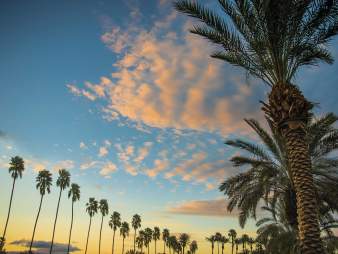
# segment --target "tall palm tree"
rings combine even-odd
[[[219,254],[220,247],[220,243],[222,236],[223,235],[219,232],[216,232],[215,235],[215,240],[217,243],[217,250],[218,248],[217,254]]]
[[[109,213],[109,208],[108,203],[106,199],[101,199],[99,203],[99,209],[101,213],[101,223],[100,227],[99,242],[99,254],[101,253],[101,238],[102,232],[103,220],[105,216]]]
[[[224,0],[218,0],[224,17],[215,10],[205,7],[195,1],[189,0],[182,0],[175,2],[176,9],[201,21],[205,24],[192,27],[191,32],[207,39],[219,46],[219,50],[210,56],[214,57],[245,69],[247,73],[264,81],[271,89],[268,96],[268,102],[263,104],[263,110],[266,116],[273,125],[280,130],[286,142],[286,149],[297,199],[298,223],[302,254],[317,253],[322,253],[323,251],[318,220],[318,206],[316,196],[316,191],[311,173],[311,163],[308,146],[305,138],[306,134],[305,127],[309,120],[313,106],[303,95],[297,86],[293,84],[295,75],[300,68],[304,66],[314,65],[320,62],[333,63],[333,57],[325,46],[338,32],[337,26],[338,20],[338,1],[312,0],[305,1],[291,0],[284,1],[274,0],[242,0],[238,1]]]
[[[69,235],[68,245],[67,250],[67,254],[69,254],[70,250],[70,244],[72,231],[73,223],[74,207],[74,203],[80,199],[80,187],[78,184],[74,183],[72,183],[70,189],[68,193],[68,198],[71,198],[72,200],[71,220]]]
[[[241,242],[241,239],[237,239],[239,238],[235,239],[236,252],[235,253],[237,254],[238,252],[238,247]]]
[[[231,253],[233,254],[235,242],[236,236],[237,238],[237,233],[234,229],[230,229],[228,233],[229,238],[231,239],[232,251]]]
[[[140,215],[136,214],[134,216],[133,214],[132,222],[132,226],[134,230],[134,252],[135,254],[136,242],[137,229],[141,227],[141,219]]]
[[[6,235],[7,228],[9,220],[11,209],[14,191],[16,180],[19,178],[17,177],[22,178],[22,172],[23,172],[25,168],[24,165],[24,161],[21,157],[17,156],[13,157],[12,156],[10,163],[9,172],[11,175],[11,176],[13,179],[12,187],[10,199],[8,212],[6,221],[2,237],[2,243],[4,243],[0,245],[0,252],[4,246]]]
[[[212,253],[213,254],[214,252],[214,243],[216,240],[214,235],[210,235],[212,236],[206,238],[207,241],[211,243]]]
[[[191,254],[195,254],[196,250],[197,252],[198,247],[197,243],[194,239],[190,244],[189,247],[189,251],[190,249]]]
[[[225,244],[230,240],[224,236],[223,235],[220,239],[221,244],[222,254],[224,253]]]
[[[163,253],[165,254],[165,247],[167,243],[168,239],[170,235],[170,234],[169,230],[165,228],[164,230],[163,228],[162,235],[162,239],[164,244],[163,249],[164,247]]]
[[[113,230],[113,237],[112,250],[112,254],[114,254],[114,249],[115,235],[117,228],[121,227],[121,220],[120,213],[119,213],[115,211],[114,211],[110,218],[109,225]]]
[[[124,253],[124,242],[126,237],[129,236],[129,230],[130,232],[129,225],[127,222],[122,222],[120,230],[120,235],[121,235],[123,239],[122,250],[122,254]]]
[[[150,247],[150,243],[152,239],[153,231],[151,228],[148,227],[144,229],[144,233],[145,247],[147,247],[148,253],[149,254]]]
[[[155,246],[155,254],[157,254],[157,250],[156,252],[157,247],[156,244],[158,242],[156,241],[160,239],[160,235],[161,235],[159,227],[154,227],[153,234],[153,238]]]
[[[85,254],[87,253],[88,243],[91,227],[92,218],[98,211],[98,201],[93,198],[89,198],[89,202],[87,203],[86,204],[86,211],[88,214],[90,218],[88,230],[87,237],[86,241]]]
[[[180,234],[179,238],[179,242],[181,245],[182,249],[182,253],[185,254],[185,248],[187,245],[188,243],[189,245],[190,237],[188,234],[184,233],[183,233],[181,234]]]
[[[144,232],[145,231],[141,230],[140,229],[139,234],[136,238],[136,244],[138,248],[141,252],[142,253],[143,253],[144,239]]]
[[[248,238],[248,243],[250,247],[250,250],[251,254],[253,253],[253,245],[255,242],[255,240],[251,237]]]
[[[62,191],[69,187],[70,183],[70,174],[67,170],[63,169],[59,170],[59,176],[56,182],[56,184],[60,189],[59,195],[56,212],[56,216],[55,217],[53,231],[51,244],[49,253],[51,254],[52,252],[54,241],[55,232],[58,215],[60,202],[62,193]]]
[[[243,234],[241,238],[243,248],[243,252],[247,253],[246,252],[246,245],[248,241],[249,237],[247,234]]]
[[[34,239],[36,228],[40,213],[43,200],[44,195],[45,197],[46,192],[49,193],[50,193],[50,188],[52,184],[52,174],[47,170],[43,170],[39,172],[37,177],[36,178],[36,187],[39,191],[41,196],[38,211],[35,222],[34,226],[31,240],[29,249],[29,253],[32,253],[32,251],[31,251],[34,240]]]

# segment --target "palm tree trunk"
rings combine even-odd
[[[31,253],[32,246],[34,239],[36,228],[37,224],[41,209],[43,199],[44,195],[41,195],[40,203],[39,206],[37,215],[34,226],[33,231],[33,232],[30,245],[29,249],[29,253]]]
[[[214,247],[212,247],[212,254],[214,253]]]
[[[164,245],[163,243],[164,251],[163,253],[165,254],[165,244],[166,244],[164,240],[163,241]]]
[[[4,230],[2,238],[5,239],[7,228],[9,220],[10,214],[12,203],[13,196],[14,190],[16,179],[15,177],[13,180],[12,188],[11,192],[10,201],[7,217]]]
[[[220,251],[219,246],[219,242],[217,242],[218,248],[218,252],[217,253],[219,254],[219,249]]]
[[[112,250],[112,254],[114,254],[114,248],[115,234],[116,230],[114,230],[113,237]]]
[[[183,249],[183,254],[185,253],[185,249],[184,251],[185,248],[183,246],[182,251]]]
[[[232,252],[231,253],[233,254],[234,248],[234,239],[232,237]]]
[[[156,239],[155,242],[155,254],[157,253],[156,250]]]
[[[60,202],[61,197],[62,193],[62,189],[60,188],[59,198],[58,201],[56,213],[54,224],[52,238],[50,249],[50,250],[49,254],[53,253],[52,252],[54,240],[56,226],[58,214]]]
[[[149,243],[148,245],[148,254],[149,254]]]
[[[70,246],[71,236],[72,232],[73,220],[73,210],[74,202],[72,202],[72,206],[71,217],[71,222],[69,236],[67,251],[67,254],[69,254]]]
[[[99,240],[99,254],[100,254],[101,248],[101,238],[102,232],[103,220],[103,216],[102,214],[101,221],[100,229]]]
[[[92,217],[90,215],[90,221],[88,230],[86,243],[85,254],[87,253],[87,250],[89,237],[91,226]]]
[[[266,117],[279,129],[286,141],[286,149],[290,167],[290,173],[296,194],[297,203],[298,231],[300,242],[300,253],[305,254],[324,253],[323,245],[320,236],[317,196],[316,195],[316,188],[313,179],[311,162],[306,137],[305,127],[311,115],[311,111],[313,104],[309,102],[295,85],[291,84],[278,83],[273,86],[269,95],[268,104],[263,103],[262,109],[265,113]]]
[[[134,231],[134,254],[135,254],[136,244],[136,228]]]
[[[125,238],[123,236],[123,241],[122,250],[122,254],[124,253],[124,242]]]

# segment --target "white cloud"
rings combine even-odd
[[[85,143],[81,141],[79,145],[80,149],[87,149],[88,148],[86,144]]]
[[[100,175],[104,176],[108,176],[112,173],[113,173],[117,170],[117,166],[113,163],[109,161],[110,162],[105,163],[101,169],[100,174]]]
[[[103,157],[107,155],[108,153],[108,149],[105,147],[100,147],[99,150],[99,154],[98,155],[99,157]]]

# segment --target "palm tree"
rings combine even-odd
[[[140,215],[136,214],[135,214],[132,219],[132,226],[134,230],[134,251],[135,253],[136,243],[136,239],[137,229],[141,227],[141,219]]]
[[[50,193],[50,188],[52,184],[52,174],[47,170],[43,170],[39,172],[37,177],[36,178],[36,183],[37,181],[36,188],[40,190],[39,191],[41,196],[38,211],[35,222],[33,230],[33,232],[29,249],[29,253],[32,253],[31,248],[32,250],[32,245],[34,241],[34,239],[36,228],[40,213],[44,195],[47,193]]]
[[[236,254],[238,253],[238,245],[241,243],[241,239],[235,239],[236,250]]]
[[[74,183],[72,183],[70,189],[68,193],[68,198],[71,198],[72,200],[72,201],[71,220],[69,236],[67,251],[67,254],[69,254],[70,250],[70,244],[72,231],[73,223],[74,207],[74,203],[80,199],[80,187],[78,184]]]
[[[136,243],[138,247],[141,251],[142,254],[143,252],[143,248],[145,241],[145,233],[142,229],[141,231],[140,229],[139,234],[136,238]]]
[[[243,253],[246,253],[246,243],[248,242],[249,236],[247,234],[243,234],[241,238],[243,250]]]
[[[234,229],[230,229],[228,233],[229,238],[231,239],[232,251],[231,253],[233,254],[234,249],[235,241],[237,234],[237,233]]]
[[[124,253],[124,242],[126,237],[129,236],[129,230],[130,232],[129,225],[127,222],[123,222],[121,225],[120,232],[121,237],[122,235],[123,241],[122,250],[122,254]]]
[[[149,251],[150,243],[152,239],[153,232],[152,229],[147,227],[147,228],[144,229],[144,236],[145,246],[146,246],[148,250],[148,254],[149,254]]]
[[[11,209],[14,191],[16,181],[18,177],[21,178],[22,178],[22,172],[23,172],[25,168],[24,165],[24,161],[21,157],[17,156],[13,157],[12,157],[10,162],[9,173],[10,173],[12,178],[13,178],[13,181],[11,193],[9,207],[6,221],[2,237],[2,243],[0,247],[0,252],[4,246],[6,235],[7,228],[9,220]]]
[[[324,47],[338,32],[337,26],[338,20],[338,1],[304,1],[290,0],[286,1],[272,0],[249,0],[243,1],[219,0],[222,11],[231,23],[215,11],[191,0],[182,0],[174,2],[176,9],[205,23],[191,28],[192,33],[199,35],[218,45],[220,49],[211,56],[242,68],[249,74],[262,80],[271,88],[267,103],[263,103],[263,110],[267,118],[281,133],[286,142],[286,149],[297,199],[297,205],[299,232],[302,254],[315,253],[322,253],[323,251],[318,220],[318,208],[316,196],[316,191],[311,173],[311,164],[306,135],[305,127],[309,120],[313,106],[303,95],[297,86],[293,84],[296,73],[303,66],[315,65],[320,62],[333,63],[333,58],[329,51]]]
[[[215,235],[215,240],[217,243],[218,252],[217,253],[219,254],[220,247],[219,249],[220,246],[219,246],[222,236],[223,235],[219,232],[216,232]]]
[[[179,242],[181,245],[182,249],[182,253],[185,254],[185,248],[189,242],[190,240],[190,236],[188,234],[184,233],[182,233],[179,237]]]
[[[216,240],[214,235],[210,235],[212,236],[206,238],[206,240],[210,242],[211,243],[212,253],[213,254],[214,252],[214,243]]]
[[[61,188],[60,189],[59,195],[56,212],[56,216],[55,217],[53,231],[51,244],[49,253],[51,254],[52,252],[54,241],[55,232],[58,215],[60,202],[62,193],[62,191],[68,187],[69,187],[70,183],[70,174],[67,170],[63,169],[62,169],[60,170],[59,171],[59,176],[56,182],[56,185]]]
[[[121,220],[120,213],[119,213],[115,211],[114,211],[110,218],[109,225],[113,230],[114,233],[113,234],[112,252],[112,254],[114,254],[114,247],[115,235],[117,228],[121,227]]]
[[[197,243],[194,239],[190,244],[189,247],[191,254],[195,254],[196,250],[197,252],[198,247]]]
[[[251,237],[248,238],[248,243],[250,247],[250,250],[251,254],[253,253],[253,245],[255,242],[255,240]]]
[[[108,203],[106,199],[101,199],[99,203],[99,205],[98,209],[100,210],[101,214],[101,223],[100,227],[99,242],[99,254],[101,253],[101,238],[102,232],[103,220],[105,216],[109,213],[109,208]]]
[[[153,236],[153,238],[155,246],[155,254],[157,253],[156,250],[157,245],[156,247],[157,240],[161,239],[160,238],[160,234],[161,235],[159,227],[154,227]]]
[[[87,203],[86,204],[86,211],[90,217],[89,226],[87,236],[85,251],[85,254],[87,253],[88,243],[91,227],[92,218],[98,211],[98,201],[93,198],[89,198],[89,202]]]
[[[162,239],[164,244],[163,248],[164,246],[164,250],[163,253],[165,254],[165,247],[167,243],[168,239],[170,235],[170,234],[169,230],[165,228],[166,229],[163,229],[162,235]]]
[[[222,251],[222,254],[224,253],[224,251],[225,243],[226,243],[230,240],[224,236],[223,235],[220,239]]]

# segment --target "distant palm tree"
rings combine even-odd
[[[181,245],[182,249],[182,253],[185,254],[185,248],[189,242],[190,240],[190,236],[188,234],[184,233],[182,233],[179,237],[179,242]]]
[[[243,253],[246,253],[246,245],[248,241],[249,237],[247,234],[243,234],[241,238],[242,245],[242,249]]]
[[[72,200],[72,201],[71,220],[69,236],[67,251],[67,254],[69,254],[70,250],[70,244],[72,231],[73,223],[74,207],[74,203],[80,199],[80,187],[78,184],[74,183],[72,183],[70,189],[68,193],[68,198],[71,198]]]
[[[231,239],[232,251],[231,253],[233,254],[234,249],[235,241],[237,234],[237,233],[234,229],[230,229],[228,233],[229,238]]]
[[[218,249],[217,254],[219,254],[220,247],[219,249],[220,246],[220,242],[222,237],[222,235],[220,232],[216,232],[215,235],[215,240],[217,243],[217,247]]]
[[[2,243],[4,243],[0,245],[0,252],[4,246],[7,228],[9,220],[11,209],[12,202],[15,185],[15,183],[18,177],[21,178],[22,178],[22,172],[23,172],[25,168],[24,165],[24,161],[21,157],[17,156],[13,157],[12,157],[10,162],[9,173],[10,173],[12,178],[13,178],[13,181],[11,193],[9,207],[6,221],[2,237]]]
[[[121,220],[120,213],[119,213],[115,211],[114,211],[110,218],[109,225],[113,230],[114,233],[113,234],[112,252],[112,254],[114,254],[114,249],[115,235],[117,228],[121,227]]]
[[[241,239],[235,239],[236,250],[236,254],[238,253],[238,245],[241,243]]]
[[[332,64],[334,60],[327,45],[338,33],[337,25],[338,21],[338,2],[331,0],[327,1],[265,0],[260,1],[254,0],[241,1],[219,0],[219,11],[205,6],[194,0],[183,0],[174,2],[177,10],[197,19],[203,23],[194,26],[190,31],[207,39],[219,47],[211,56],[243,69],[250,75],[260,79],[271,88],[268,95],[268,102],[263,104],[263,110],[265,115],[273,125],[281,131],[283,137],[286,141],[286,149],[291,171],[291,176],[297,198],[297,204],[300,245],[302,254],[319,253],[324,253],[323,246],[320,237],[318,214],[319,209],[316,197],[316,190],[311,172],[311,164],[305,128],[312,113],[313,104],[306,99],[300,90],[293,82],[300,68],[317,64],[321,62]]]
[[[171,235],[173,236],[170,236],[168,240],[169,251],[169,253],[172,249],[173,253],[175,253],[179,244],[176,236],[175,235]]]
[[[142,229],[141,231],[140,229],[139,234],[136,238],[136,243],[138,248],[140,249],[141,253],[143,253],[143,248],[145,241],[145,233]]]
[[[124,253],[124,242],[126,237],[129,236],[129,230],[130,232],[129,225],[127,222],[123,222],[121,225],[120,232],[121,237],[122,235],[123,241],[122,250],[122,254]]]
[[[191,253],[191,254],[195,254],[196,250],[197,252],[198,247],[197,243],[194,239],[190,244],[189,248]]]
[[[159,227],[154,227],[153,236],[153,238],[155,246],[155,254],[157,254],[157,250],[156,252],[157,246],[156,247],[157,240],[161,239],[160,238],[160,234],[161,235]]]
[[[214,235],[210,235],[212,236],[206,238],[206,240],[210,242],[211,243],[212,253],[213,254],[214,252],[214,244],[215,240],[216,240]]]
[[[253,245],[255,242],[255,240],[251,237],[248,238],[248,243],[250,247],[250,250],[251,254],[253,253]]]
[[[136,241],[137,229],[141,227],[141,219],[140,215],[136,214],[134,216],[133,214],[132,222],[132,226],[134,230],[134,251],[135,253],[136,245]]]
[[[33,231],[32,237],[29,249],[29,253],[32,253],[31,248],[32,250],[32,245],[34,241],[34,239],[36,228],[40,213],[44,195],[47,193],[50,193],[50,188],[52,184],[52,174],[47,170],[43,170],[39,172],[37,177],[36,178],[36,183],[37,181],[36,188],[40,190],[39,191],[41,196],[40,201],[39,207],[34,226]]]
[[[55,232],[58,215],[60,202],[62,193],[62,191],[68,187],[69,187],[70,183],[70,174],[67,170],[63,169],[62,169],[60,170],[59,171],[59,176],[56,182],[56,184],[59,188],[60,187],[59,197],[57,205],[56,213],[53,230],[52,239],[49,253],[51,254],[52,252],[54,241]]]
[[[148,250],[148,254],[149,254],[150,247],[150,243],[152,239],[152,236],[153,232],[151,228],[147,227],[147,229],[146,227],[144,231],[145,235],[144,233],[145,241],[145,246],[146,246]]]
[[[85,254],[87,253],[88,243],[90,233],[92,218],[98,211],[98,202],[94,199],[96,198],[89,198],[89,202],[87,203],[86,204],[86,211],[90,217],[89,226],[87,236],[85,251]]]
[[[222,254],[224,253],[225,243],[226,243],[230,240],[224,236],[223,235],[220,239],[222,250]]]
[[[167,243],[168,239],[170,235],[170,234],[169,230],[165,228],[166,229],[163,229],[162,235],[162,239],[164,243],[164,249],[163,253],[165,254],[165,247]]]
[[[109,213],[109,209],[107,200],[105,199],[101,199],[99,203],[99,209],[101,213],[101,223],[100,227],[99,242],[99,254],[101,253],[101,238],[102,232],[103,220],[105,216]]]

